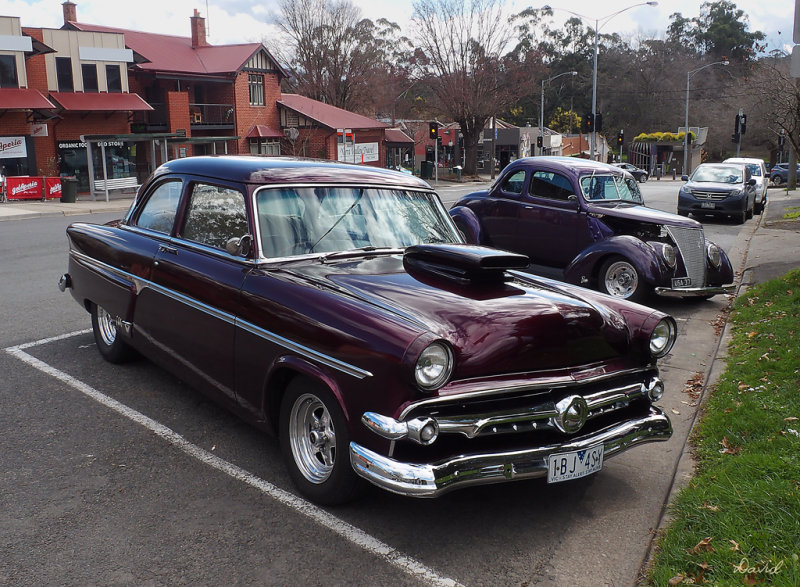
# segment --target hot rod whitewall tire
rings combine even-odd
[[[600,291],[609,295],[637,302],[643,301],[647,294],[647,288],[635,266],[622,256],[616,255],[608,258],[602,265],[598,277],[598,284]]]
[[[119,337],[116,324],[116,318],[109,313],[103,308],[93,303],[91,307],[92,326],[95,342],[101,356],[108,361],[116,364],[125,362],[135,357],[136,353],[128,344]]]
[[[334,396],[323,385],[299,376],[289,384],[281,404],[279,436],[282,454],[292,481],[302,494],[315,502],[323,504],[339,504],[353,499],[363,484],[353,470],[349,458],[349,434],[344,414]]]

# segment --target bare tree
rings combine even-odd
[[[477,170],[477,154],[479,137],[490,117],[504,108],[510,101],[512,94],[509,90],[508,63],[502,59],[512,30],[503,17],[503,0],[416,0],[412,22],[417,26],[415,43],[418,53],[417,63],[426,82],[436,97],[439,109],[443,115],[459,124],[464,140],[466,174],[475,174]]]

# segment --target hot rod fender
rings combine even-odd
[[[731,283],[734,281],[734,273],[732,265],[729,258],[723,249],[711,241],[706,240],[706,246],[712,244],[718,247],[721,254],[720,266],[717,270],[710,262],[706,262],[707,272],[707,278],[708,285],[715,286]]]
[[[487,244],[482,242],[483,237],[481,224],[476,214],[469,208],[465,206],[457,206],[448,211],[457,227],[463,234],[465,239],[468,244]]]
[[[567,282],[585,286],[596,278],[597,270],[606,258],[611,255],[620,255],[632,263],[643,280],[649,285],[653,286],[664,282],[671,274],[671,270],[666,267],[657,253],[651,246],[635,237],[627,235],[619,235],[591,245],[585,249],[565,268],[564,277]]]

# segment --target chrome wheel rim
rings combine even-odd
[[[630,297],[638,288],[638,275],[634,267],[627,262],[623,261],[618,261],[609,266],[605,274],[604,282],[606,291],[611,295],[624,298]]]
[[[333,471],[336,455],[336,435],[332,419],[324,403],[318,398],[311,394],[304,394],[294,402],[289,417],[289,439],[293,458],[301,474],[309,481],[316,484],[322,483],[330,477]]]
[[[111,315],[101,307],[97,306],[97,318],[99,334],[102,341],[106,346],[111,346],[114,344],[117,334],[117,330],[115,320]]]

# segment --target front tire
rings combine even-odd
[[[634,265],[622,256],[613,256],[604,262],[600,270],[598,281],[600,291],[612,296],[640,303],[647,295],[648,289]]]
[[[772,178],[772,181],[775,186],[779,186],[782,184],[783,180],[781,176],[777,175]]]
[[[117,319],[100,306],[92,304],[91,312],[93,333],[97,348],[104,359],[112,363],[118,364],[126,362],[135,357],[136,353],[127,343],[120,338],[117,326]]]
[[[362,483],[353,470],[349,460],[349,432],[344,414],[334,396],[324,386],[299,376],[289,384],[281,405],[279,438],[283,457],[291,479],[300,492],[314,502],[329,505],[344,503],[351,500],[357,495]]]

